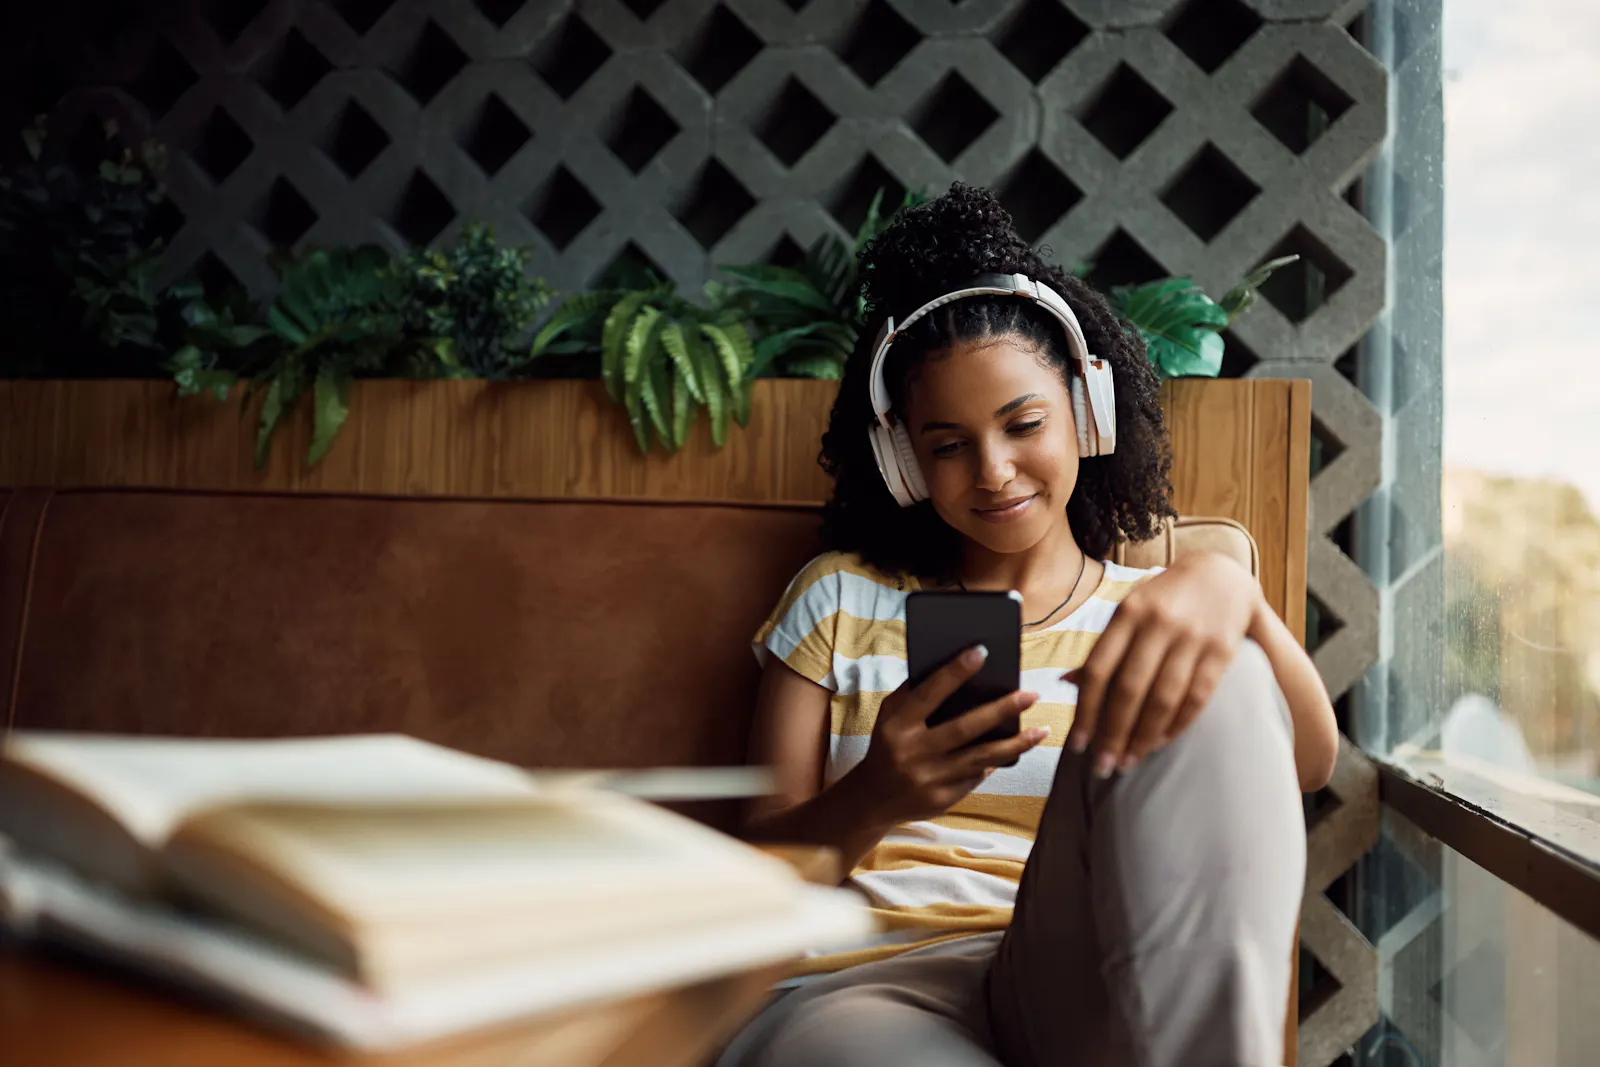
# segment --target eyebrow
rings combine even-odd
[[[1030,401],[1042,399],[1042,394],[1036,393],[1029,393],[1018,397],[1003,405],[994,412],[993,417],[997,419],[1007,416]],[[920,432],[925,433],[940,430],[962,429],[957,423],[931,421],[923,424]]]

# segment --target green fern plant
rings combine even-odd
[[[883,189],[878,189],[860,228],[850,243],[830,233],[818,238],[795,268],[761,265],[724,266],[720,269],[733,279],[728,286],[728,300],[743,311],[757,334],[751,376],[769,375],[838,379],[864,322],[864,304],[860,286],[859,255],[864,246],[887,226],[897,212],[927,199],[920,190],[906,193],[895,213],[882,214]]]
[[[657,441],[670,454],[685,445],[697,411],[703,406],[707,410],[713,442],[719,448],[725,443],[730,420],[746,426],[750,415],[750,370],[755,358],[750,331],[740,310],[729,304],[725,290],[713,282],[706,287],[704,307],[681,297],[673,285],[651,277],[641,288],[607,288],[576,295],[563,302],[533,339],[533,357],[598,351],[601,377],[611,398],[624,406],[641,452],[648,453]]]
[[[1259,288],[1275,271],[1299,259],[1295,254],[1263,263],[1227,292],[1220,301],[1214,301],[1187,277],[1162,279],[1139,285],[1114,287],[1108,296],[1116,314],[1139,333],[1145,344],[1147,356],[1163,378],[1186,377],[1215,377],[1220,372],[1225,345],[1220,333],[1253,305]]]
[[[348,416],[350,385],[357,376],[381,372],[393,378],[432,374],[436,355],[428,344],[407,339],[398,299],[399,281],[387,252],[373,245],[346,249],[315,249],[280,263],[280,289],[268,311],[266,328],[248,326],[233,310],[209,314],[196,324],[196,340],[175,354],[169,365],[182,394],[209,391],[222,400],[237,382],[247,381],[246,404],[258,391],[262,396],[255,452],[256,466],[265,466],[276,430],[309,390],[313,415],[313,432],[306,460],[308,467],[322,461]],[[207,349],[208,339],[235,343],[227,361]]]

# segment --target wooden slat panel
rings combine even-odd
[[[1245,524],[1257,541],[1262,554],[1261,580],[1266,597],[1297,636],[1304,640],[1305,584],[1310,417],[1310,382],[1252,379],[1221,381],[1182,380],[1169,383],[1163,394],[1172,443],[1174,503],[1181,514],[1228,517]]]
[[[311,429],[305,412],[282,429],[266,470],[252,467],[253,426],[236,401],[179,400],[168,383],[132,381],[0,382],[0,485],[114,486],[483,497],[599,497],[797,502],[822,501],[830,485],[815,460],[837,383],[809,381],[764,381],[757,384],[750,427],[732,430],[729,447],[715,450],[702,423],[679,455],[639,457],[623,414],[595,381],[554,381],[523,383],[366,381],[355,386],[349,422],[325,460],[310,470],[302,463]],[[1250,528],[1263,552],[1262,582],[1270,601],[1297,634],[1303,633],[1310,392],[1309,382],[1184,380],[1167,384],[1164,396],[1173,443],[1175,503],[1180,513],[1232,517]]]
[[[167,383],[123,381],[0,382],[0,485],[112,486],[487,497],[595,496],[802,502],[824,499],[829,484],[814,458],[838,383],[813,381],[760,382],[755,391],[751,426],[729,431],[737,446],[715,450],[703,422],[678,455],[639,457],[624,415],[596,382],[562,381],[523,383],[366,381],[354,386],[350,419],[326,459],[314,469],[303,466],[311,428],[306,412],[281,429],[266,470],[252,468],[253,425],[235,400],[220,405],[206,398],[177,399]]]

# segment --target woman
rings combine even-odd
[[[1304,832],[1296,791],[1323,787],[1338,749],[1332,708],[1313,666],[1243,569],[1220,555],[1187,556],[1165,571],[1137,571],[1105,560],[1118,539],[1148,539],[1171,509],[1157,379],[1135,334],[1120,326],[1102,296],[1031,251],[987,192],[957,184],[943,197],[905,213],[862,253],[868,307],[876,322],[900,322],[853,354],[823,444],[823,462],[836,481],[823,532],[832,550],[801,571],[757,638],[764,665],[751,758],[775,768],[779,790],[752,813],[751,837],[833,846],[882,921],[883,932],[856,950],[811,959],[725,1052],[723,1067],[1045,1065],[1195,1067],[1280,1064],[1295,923],[1304,883]],[[1021,591],[1024,690],[932,729],[923,721],[983,660],[973,648],[916,689],[906,686],[904,611],[908,592],[931,587]],[[1021,717],[1015,738],[971,745],[994,726]]]

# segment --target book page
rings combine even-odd
[[[529,798],[540,794],[530,778],[519,769],[401,735],[372,735],[260,740],[148,737],[17,731],[5,740],[4,762],[32,768],[94,801],[114,816],[143,845],[157,849],[187,815],[210,807],[238,802],[347,803],[444,803]]]

